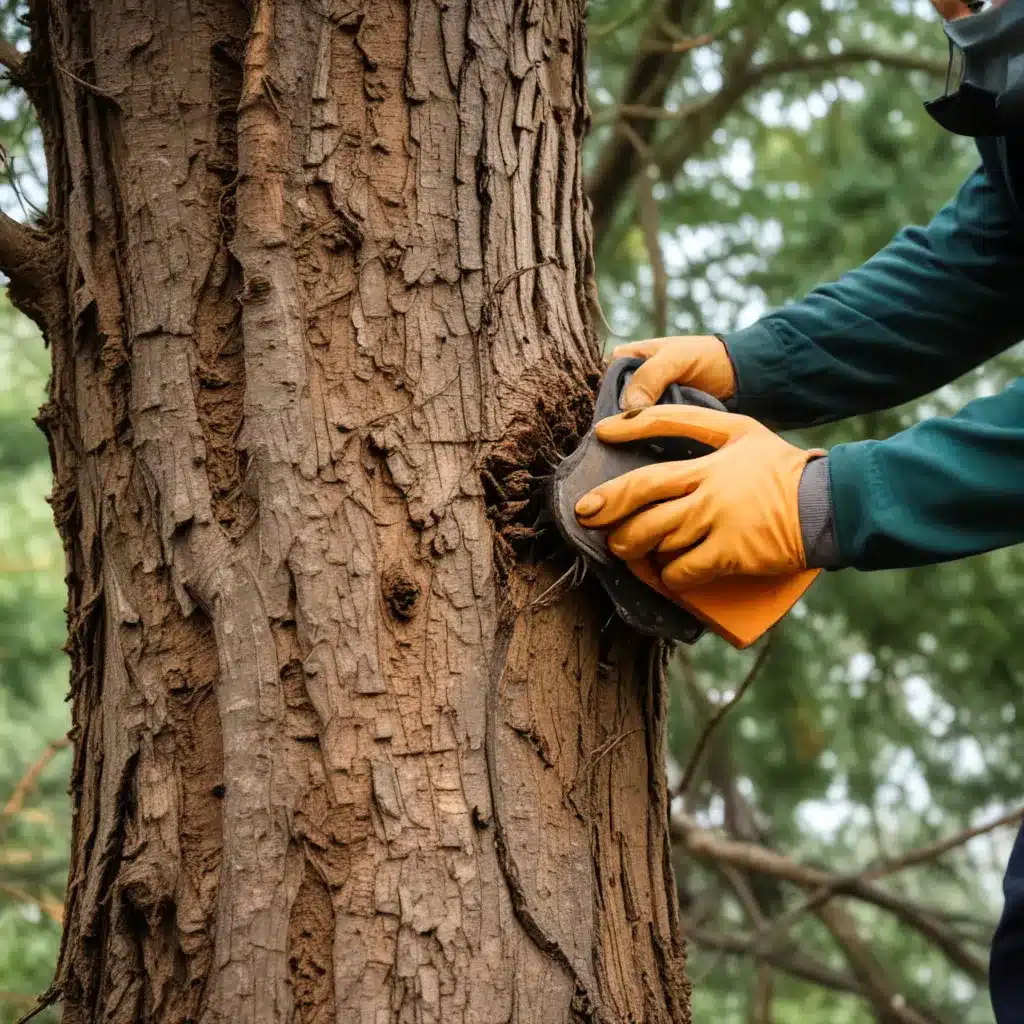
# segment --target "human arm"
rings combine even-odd
[[[1019,283],[1024,272],[1024,232],[1011,215],[1008,201],[979,167],[926,228],[910,227],[862,266],[747,328],[724,337],[737,374],[736,409],[779,428],[814,425],[897,405],[931,391],[1010,346],[1024,334],[1024,308]]]
[[[908,228],[862,266],[805,297],[720,340],[710,336],[653,340],[619,347],[614,354],[646,357],[623,397],[625,408],[651,405],[671,381],[696,386],[732,403],[736,410],[779,428],[808,426],[896,405],[940,387],[1014,343],[1024,332],[1024,301],[1018,284],[1024,274],[1024,227],[1013,218],[1008,201],[979,167],[927,227]]]
[[[834,563],[864,569],[896,568],[944,562],[1024,542],[1024,381],[1018,380],[998,395],[974,400],[954,416],[930,418],[883,441],[865,441],[835,446],[828,455],[828,477],[837,551]]]

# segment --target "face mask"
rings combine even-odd
[[[1000,5],[945,23],[945,32],[950,44],[950,64],[945,95],[925,104],[927,111],[943,127],[954,134],[976,137],[1005,135],[1024,128],[1024,0],[1004,0]],[[957,87],[950,92],[950,85],[955,75],[959,79]]]

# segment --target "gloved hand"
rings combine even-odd
[[[671,591],[678,592],[723,575],[770,575],[795,573],[807,568],[798,509],[798,486],[807,461],[825,452],[798,449],[752,418],[698,407],[670,405],[610,417],[597,424],[597,437],[608,444],[671,436],[692,438],[716,448],[716,452],[690,460],[657,464],[627,473],[586,493],[575,506],[580,524],[593,528],[613,527],[607,542],[612,553],[630,563],[646,558],[661,566],[660,580]]]
[[[641,357],[647,360],[636,371],[622,395],[622,406],[626,411],[641,409],[655,404],[669,385],[675,383],[696,388],[721,400],[729,399],[736,391],[735,373],[724,343],[716,336],[686,336],[648,340],[615,347],[612,358]]]
[[[972,14],[971,10],[963,0],[931,0],[932,5],[945,20],[954,20]]]

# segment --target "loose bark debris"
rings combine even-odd
[[[561,461],[574,451],[589,429],[599,378],[594,374],[587,378],[584,388],[577,379],[570,378],[534,385],[538,397],[530,415],[513,424],[502,441],[491,450],[484,463],[481,474],[487,500],[487,513],[495,527],[495,542],[498,565],[506,574],[514,563],[538,564],[566,551],[555,528],[538,529],[537,523],[545,509],[545,485]]]

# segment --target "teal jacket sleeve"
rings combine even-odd
[[[942,562],[1024,542],[1024,380],[1019,379],[1000,394],[973,401],[953,417],[928,419],[883,441],[867,441],[835,446],[828,455],[835,530],[841,564],[862,569],[898,568]]]
[[[780,429],[808,426],[891,407],[932,391],[1015,343],[1024,333],[1024,226],[1015,218],[1007,199],[981,167],[969,177],[953,200],[940,211],[928,226],[907,228],[865,264],[804,298],[724,338],[737,373],[737,410]]]

